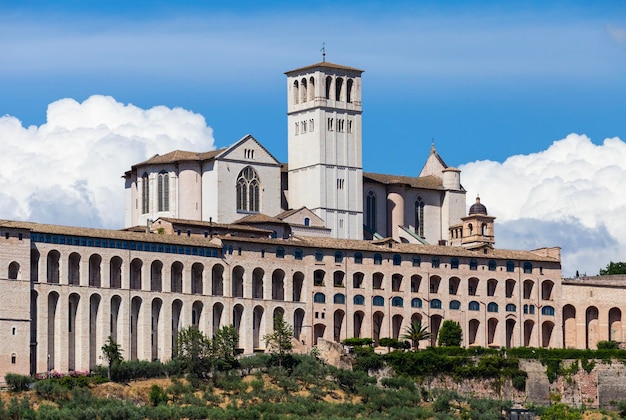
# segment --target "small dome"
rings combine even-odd
[[[476,203],[471,206],[469,210],[469,215],[477,214],[481,214],[488,215],[486,207],[482,204],[480,202],[480,198],[476,196]]]

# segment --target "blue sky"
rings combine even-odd
[[[597,199],[598,207],[572,213],[573,204],[555,213],[555,205],[532,214],[532,220],[559,222],[554,235],[529,238],[518,244],[520,220],[528,216],[527,206],[536,201],[538,192],[527,187],[524,199],[505,197],[506,189],[485,181],[507,177],[497,174],[519,160],[527,162],[517,178],[533,179],[533,173],[546,173],[556,165],[564,172],[579,166],[579,172],[567,182],[571,190],[540,191],[547,196],[571,195],[581,200],[584,185],[603,186],[604,163],[616,149],[604,144],[606,138],[626,139],[626,13],[623,2],[543,1],[419,1],[318,1],[313,3],[278,1],[174,1],[1,1],[0,8],[0,114],[16,118],[24,127],[0,130],[0,141],[22,149],[20,156],[38,163],[33,154],[62,147],[67,152],[80,131],[53,141],[44,135],[52,126],[50,118],[72,109],[76,118],[97,120],[106,113],[95,106],[105,104],[110,112],[127,112],[122,104],[132,104],[142,111],[161,106],[191,111],[168,127],[169,142],[161,141],[162,148],[203,148],[227,146],[250,132],[281,160],[286,160],[286,84],[283,72],[321,60],[320,48],[325,42],[328,61],[363,69],[364,170],[417,176],[434,139],[438,151],[450,166],[461,166],[469,204],[479,191],[488,207],[496,211],[504,238],[499,244],[514,248],[561,244],[569,255],[580,255],[579,238],[605,231],[609,239],[598,238],[605,259],[626,254],[614,227],[626,202],[611,206],[616,217],[605,219],[600,214],[608,205]],[[80,176],[91,164],[74,165],[62,159],[81,159],[73,153],[60,154],[54,162],[77,176],[66,188],[76,197],[84,197],[86,217],[68,216],[62,211],[37,217],[42,221],[115,226],[118,222],[88,210],[98,199],[90,176]],[[111,96],[118,104],[92,100],[87,118],[68,102],[47,106],[67,97],[81,103],[93,95]],[[121,142],[119,147],[130,160],[162,149]],[[212,133],[199,127],[190,138],[176,138],[187,118],[196,122],[200,114]],[[29,125],[40,126],[38,152],[26,146]],[[119,169],[105,168],[99,174],[122,188]],[[9,192],[11,180],[10,164],[3,163],[0,185]],[[36,217],[31,209],[14,217]],[[596,168],[599,177],[588,176],[589,167]],[[549,184],[544,178],[535,180],[536,186]],[[587,135],[566,141],[569,134]],[[593,264],[605,265],[598,255]],[[518,220],[516,230],[507,224]],[[519,208],[510,212],[513,200]],[[596,155],[594,163],[584,160]],[[585,157],[575,154],[586,149]],[[609,189],[606,194],[622,194]]]

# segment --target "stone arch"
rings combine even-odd
[[[468,279],[468,295],[473,296],[475,296],[478,292],[479,283],[479,279],[475,277],[471,277],[473,278]]]
[[[420,275],[415,274],[411,276],[411,293],[418,293],[421,284],[422,278]]]
[[[11,280],[18,280],[20,269],[20,264],[15,261],[14,261],[9,264],[8,269],[8,279]]]
[[[364,318],[364,312],[362,311],[355,311],[353,317],[353,336],[357,338],[360,338],[362,333],[362,326]]]
[[[204,321],[204,306],[203,302],[197,300],[192,303],[191,314],[191,325],[199,330],[204,332],[204,328],[200,327],[204,325],[203,319]]]
[[[515,291],[516,281],[513,279],[507,279],[505,282],[505,297],[508,298],[512,298]]]
[[[222,320],[224,309],[224,305],[220,302],[218,302],[213,305],[212,313],[213,317],[212,330],[213,335],[215,335],[219,329],[223,326],[223,320]]]
[[[437,339],[438,335],[443,319],[444,318],[440,315],[432,315],[430,319],[430,321],[429,330],[431,334],[430,343],[431,346],[435,347],[437,343]]]
[[[554,323],[551,321],[544,321],[542,324],[542,341],[541,346],[545,348],[553,347],[552,342],[553,344],[553,337]]]
[[[155,259],[151,265],[150,290],[154,292],[162,292],[162,269],[163,265],[161,261]]]
[[[153,298],[151,306],[151,361],[159,360],[162,356],[161,348],[163,344],[161,336],[162,336],[162,329],[161,312],[163,303],[160,298]]]
[[[38,346],[37,341],[38,329],[40,321],[38,315],[38,292],[31,289],[30,296],[30,314],[31,318],[30,327],[30,340],[32,344],[30,350],[30,373],[32,377],[37,371],[37,360]]]
[[[172,303],[172,312],[171,339],[172,357],[175,355],[177,346],[178,334],[182,326],[181,322],[183,306],[183,302],[179,299],[175,299]]]
[[[58,310],[59,294],[56,292],[50,292],[48,295],[48,323],[47,327],[48,335],[47,351],[48,359],[48,369],[53,369],[56,367],[57,357],[56,348],[57,340],[59,340],[57,328],[58,320],[57,321]]]
[[[499,282],[495,279],[492,278],[487,281],[487,296],[495,296],[496,294],[496,292],[498,283]]]
[[[439,293],[439,289],[441,281],[441,277],[436,275],[432,275],[429,281],[430,293],[434,293],[435,294]]]
[[[468,325],[469,329],[468,334],[468,345],[471,346],[475,346],[478,344],[477,342],[480,325],[480,321],[476,319],[471,319]]]
[[[459,290],[460,282],[460,278],[456,277],[452,277],[450,278],[449,279],[449,294],[452,295],[457,295]]]
[[[94,287],[101,287],[101,267],[102,257],[98,254],[92,254],[89,259],[89,286]]]
[[[232,271],[232,297],[238,297],[243,298],[244,292],[244,275],[245,271],[243,267],[239,266],[235,266]]]
[[[252,297],[256,299],[263,299],[263,291],[264,275],[264,270],[260,268],[256,268],[253,270],[252,293]],[[259,347],[254,347],[257,348]]]
[[[333,320],[333,338],[335,342],[340,342],[342,335],[342,329],[344,322],[345,317],[345,313],[342,309],[338,309],[334,311]]]
[[[58,284],[60,277],[60,253],[56,250],[50,250],[47,255],[47,283],[53,283]]]
[[[400,339],[400,337],[402,330],[403,321],[404,319],[402,315],[397,314],[392,317],[392,332],[391,337],[396,340]]]
[[[203,282],[204,264],[195,262],[192,266],[191,271],[191,293],[194,294],[200,295],[204,293]]]
[[[301,301],[303,282],[304,284],[304,275],[302,272],[298,271],[293,274],[293,301],[295,302],[299,302]]]
[[[525,299],[529,299],[531,298],[534,285],[534,281],[529,279],[523,281],[523,298]]]
[[[284,282],[285,272],[281,269],[275,269],[272,274],[272,300],[280,300],[280,301],[284,300]]]
[[[554,300],[553,293],[554,286],[554,282],[550,280],[544,280],[541,284],[541,299],[544,300]]]
[[[261,306],[256,305],[253,310],[253,349],[260,349],[261,342],[262,338],[265,333],[265,327],[263,321],[264,308]]]
[[[80,254],[76,252],[72,252],[68,258],[68,284],[73,285],[80,285],[80,264],[81,258]]]
[[[79,311],[81,298],[79,294],[75,293],[70,293],[68,301],[68,319],[67,352],[68,370],[76,370],[77,351],[77,330],[79,326],[80,315]],[[82,344],[79,339],[78,344]],[[80,339],[80,334],[78,336]]]
[[[122,287],[122,264],[123,262],[121,258],[117,256],[111,257],[109,271],[110,271],[109,282],[109,287],[118,289]]]
[[[89,338],[88,342],[89,348],[89,368],[92,369],[97,365],[98,361],[97,357],[98,353],[102,346],[101,337],[103,336],[100,325],[101,325],[100,318],[100,311],[101,295],[95,293],[90,296],[89,307]]]
[[[326,325],[319,323],[314,325],[314,330],[313,345],[317,345],[319,337],[320,338],[324,338],[325,331],[326,329]]]
[[[381,337],[382,330],[384,318],[384,312],[376,311],[372,316],[372,337],[374,341],[374,345],[377,346],[379,341]]]
[[[506,348],[510,348],[514,347],[514,333],[516,322],[517,321],[513,318],[509,318],[505,320],[506,334],[506,341],[505,346]]]
[[[131,261],[130,272],[130,290],[142,290],[142,266],[143,264],[141,260],[136,258]]]
[[[597,347],[597,343],[599,339],[599,314],[598,310],[595,306],[591,306],[587,308],[585,313],[586,317],[586,348],[592,349]]]
[[[238,335],[238,340],[237,347],[241,349],[241,323],[243,319],[244,313],[244,308],[242,304],[237,304],[233,306],[233,322],[232,324],[234,328]]]
[[[111,297],[110,321],[109,328],[110,335],[114,340],[118,341],[118,333],[119,327],[118,322],[119,320],[122,301],[121,297],[119,295],[115,295]]]
[[[31,249],[31,253],[30,268],[31,271],[30,276],[31,282],[38,282],[39,280],[39,268],[40,254],[38,250],[36,249]]]
[[[609,310],[609,333],[608,335],[610,340],[617,342],[622,342],[622,313],[620,309],[616,307],[614,307]]]
[[[499,345],[498,340],[498,336],[497,332],[499,321],[498,323],[498,319],[494,318],[489,318],[487,324],[488,333],[487,338],[487,345],[496,347]]]
[[[183,270],[184,266],[180,261],[176,261],[171,265],[170,282],[171,292],[176,293],[183,293]]]
[[[302,331],[303,323],[304,325],[305,311],[301,308],[299,308],[294,311],[294,337],[299,340],[301,339]]]
[[[535,324],[535,322],[531,320],[525,320],[523,326],[524,326],[524,330],[523,334],[524,338],[524,347],[529,347],[531,346],[532,336]]]
[[[143,328],[139,331],[141,324],[141,316],[142,298],[136,296],[131,299],[130,324],[130,360],[138,360],[138,358],[141,353],[138,348],[140,343],[139,337],[143,337]]]
[[[411,323],[418,322],[422,322],[423,318],[421,314],[417,313],[413,313],[411,317]]]
[[[570,304],[563,306],[563,339],[565,348],[577,348],[577,337],[576,314],[576,310],[574,306]]]
[[[383,284],[384,274],[379,272],[377,272],[372,274],[372,288],[375,289],[381,289],[383,288]]]
[[[220,264],[215,264],[212,268],[212,287],[211,294],[214,296],[223,296],[223,285],[224,281],[223,277],[224,267]]]

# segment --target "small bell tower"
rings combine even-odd
[[[494,225],[495,217],[488,215],[486,207],[480,201],[480,199],[477,195],[476,202],[470,208],[467,216],[462,218],[462,234],[461,245],[466,248],[472,249],[479,248],[486,246],[491,247],[495,244]]]

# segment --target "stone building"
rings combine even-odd
[[[287,72],[289,163],[280,163],[250,134],[231,146],[210,152],[173,151],[132,166],[124,175],[126,192],[126,229],[117,231],[10,221],[0,221],[0,289],[5,303],[0,306],[0,378],[7,372],[32,373],[50,370],[86,370],[102,363],[101,347],[109,335],[120,343],[127,359],[167,360],[172,357],[178,330],[192,324],[210,336],[223,325],[233,325],[240,333],[239,347],[244,354],[264,350],[263,335],[272,330],[274,318],[280,313],[294,326],[295,337],[309,350],[320,337],[335,342],[350,337],[399,338],[412,320],[421,319],[433,333],[432,346],[444,319],[454,319],[462,325],[465,346],[563,346],[563,330],[567,342],[580,347],[581,338],[572,339],[570,317],[563,325],[561,309],[566,301],[561,286],[560,248],[546,248],[530,251],[501,250],[495,247],[494,219],[479,200],[467,211],[459,170],[446,165],[433,146],[417,177],[362,172],[361,93],[361,70],[324,62]]]

